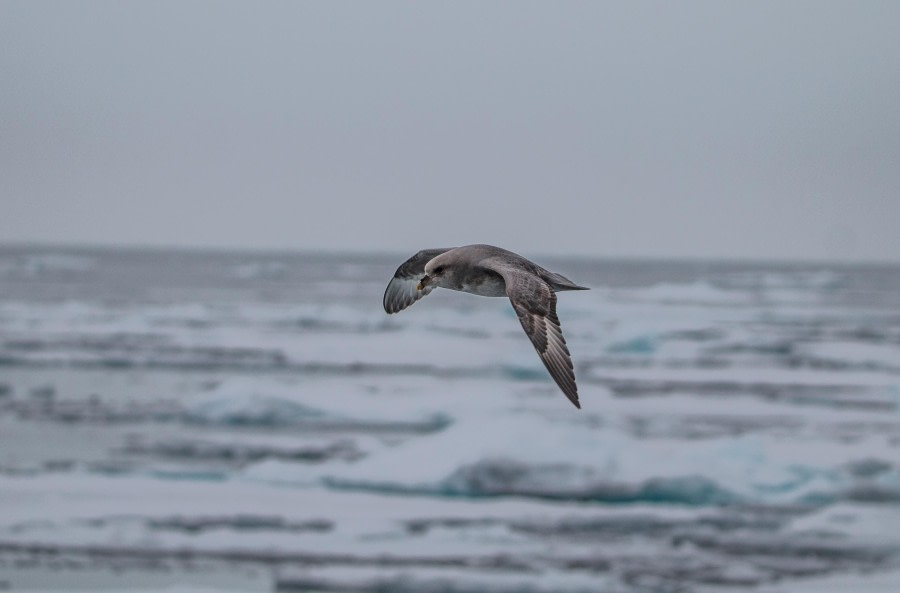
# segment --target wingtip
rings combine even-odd
[[[571,391],[567,389],[563,390],[563,393],[566,397],[577,409],[581,410],[581,405],[578,393],[576,388]]]

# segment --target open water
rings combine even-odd
[[[593,290],[559,294],[559,315],[575,362],[583,410],[576,410],[551,382],[507,301],[439,290],[399,315],[387,316],[380,305],[384,287],[406,254],[381,255],[243,253],[0,247],[0,589],[15,591],[266,591],[384,593],[900,591],[900,271],[898,267],[591,260],[529,257]]]

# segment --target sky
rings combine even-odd
[[[0,1],[0,243],[33,243],[397,252],[481,242],[500,245],[524,254],[569,254],[604,257],[718,258],[900,262],[900,2],[761,1],[747,2],[378,2]]]

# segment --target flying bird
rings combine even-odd
[[[580,408],[572,361],[556,314],[557,291],[588,290],[561,275],[547,270],[519,255],[498,247],[487,245],[469,245],[455,248],[427,249],[420,251],[400,265],[386,288],[383,300],[384,310],[391,315],[408,307],[438,287],[492,297],[507,296],[543,363],[558,386],[576,407]]]

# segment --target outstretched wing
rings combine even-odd
[[[383,303],[385,311],[390,314],[396,313],[408,307],[432,291],[434,286],[426,286],[421,290],[417,290],[417,285],[425,273],[424,269],[427,262],[440,254],[450,250],[451,248],[421,250],[403,263],[396,271],[388,285],[384,294]]]
[[[506,291],[524,329],[553,379],[572,403],[580,409],[573,365],[556,312],[557,297],[549,284],[537,276],[519,268],[498,266],[494,270],[502,275],[506,284]]]

